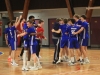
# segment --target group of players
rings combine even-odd
[[[67,57],[68,64],[71,65],[75,65],[76,61],[75,60],[75,56],[74,49],[76,49],[79,59],[80,64],[84,64],[89,63],[89,60],[87,54],[87,49],[89,36],[88,31],[88,25],[89,25],[86,21],[86,17],[85,15],[81,15],[81,18],[79,15],[75,15],[74,14],[73,19],[58,19],[56,24],[58,25],[58,29],[52,29],[53,37],[53,41],[55,45],[54,61],[52,62],[55,64],[61,63],[63,59],[65,59]],[[23,40],[24,46],[23,50],[25,50],[21,53],[23,53],[23,65],[22,70],[24,70],[28,71],[29,69],[32,70],[37,70],[42,68],[42,67],[39,60],[40,44],[42,39],[47,39],[43,35],[44,30],[42,26],[44,25],[44,21],[43,20],[39,20],[39,24],[37,25],[36,25],[34,20],[34,16],[30,16],[28,21],[26,22],[24,18],[23,20],[21,15],[19,18],[16,18],[16,21],[10,21],[8,24],[8,28],[5,29],[5,37],[6,43],[9,47],[11,49],[9,53],[9,58],[11,58],[11,63],[13,66],[17,66],[18,65],[15,61],[15,56],[17,48],[17,37],[24,37],[22,38]],[[34,65],[32,68],[30,65],[30,56],[33,59]],[[20,25],[20,29],[23,31],[21,32],[20,33],[17,29],[18,25]],[[61,37],[59,40],[56,36],[56,35],[58,36],[59,34],[62,35],[58,37]],[[58,47],[58,46],[60,42],[60,49]],[[27,60],[27,56],[28,54],[28,58]],[[57,26],[54,27],[57,28]],[[59,49],[59,51],[57,51],[58,49]],[[58,40],[55,40],[56,39]]]
[[[79,61],[81,65],[82,64],[90,63],[90,62],[87,55],[87,48],[88,44],[89,36],[88,30],[89,26],[88,22],[86,21],[86,17],[87,16],[83,15],[80,16],[76,14],[72,17],[74,18],[65,19],[61,18],[62,19],[57,19],[57,23],[54,26],[52,30],[53,36],[53,40],[55,47],[54,59],[53,64],[57,64],[62,62],[64,60],[68,62],[68,65],[75,65],[76,61],[77,62],[75,58],[75,54],[77,54],[74,52],[78,52],[77,53],[79,60],[78,58],[78,63]],[[60,36],[61,34],[61,38],[59,38]],[[60,43],[59,41],[60,39]]]
[[[22,70],[27,71],[30,69],[31,70],[37,70],[42,68],[42,67],[39,60],[40,44],[42,40],[42,39],[46,39],[47,38],[43,36],[43,34],[44,30],[42,26],[44,25],[44,21],[43,20],[39,20],[39,24],[37,25],[36,25],[34,20],[34,16],[30,16],[28,21],[24,21],[26,20],[21,17],[23,16],[21,16],[18,18],[17,16],[16,21],[12,21],[8,23],[8,28],[5,29],[5,37],[6,43],[9,47],[11,50],[10,50],[8,59],[10,59],[12,65],[14,66],[18,66],[18,65],[15,61],[15,55],[17,48],[17,37],[22,37],[24,45],[24,51],[22,51],[23,55],[23,65]],[[34,67],[30,66],[30,56],[33,60],[34,66],[32,66]],[[18,25],[20,25],[20,29],[22,30],[21,32],[17,30]],[[28,55],[28,59],[27,57]]]

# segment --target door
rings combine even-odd
[[[100,47],[100,17],[92,17],[91,20],[91,24],[90,22],[91,26],[90,25],[91,29],[90,33],[92,34],[90,34],[91,36],[90,35],[91,39],[91,46],[94,47]]]
[[[48,20],[48,26],[49,38],[49,44],[50,46],[54,46],[52,40],[52,32],[51,31],[55,22],[56,22],[56,18],[51,18],[49,19]]]

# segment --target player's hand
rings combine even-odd
[[[74,32],[71,33],[74,35],[76,35],[76,33]]]
[[[20,18],[21,20],[22,16],[21,14],[19,18]]]
[[[8,41],[6,39],[6,45],[8,45]]]
[[[50,31],[55,32],[55,30],[53,29]]]
[[[18,34],[17,37],[20,37],[20,34]]]
[[[17,20],[19,17],[16,17]]]
[[[47,40],[46,36],[44,39],[45,40]]]

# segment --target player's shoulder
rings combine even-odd
[[[14,26],[10,27],[13,29],[16,29],[16,27]]]
[[[82,21],[80,20],[77,21],[80,23],[82,23]]]
[[[72,28],[71,24],[69,27],[68,25],[68,29],[71,29]]]

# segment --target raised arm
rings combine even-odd
[[[21,21],[20,26],[20,28],[23,32],[23,23]]]
[[[16,29],[20,23],[20,21],[22,17],[22,16],[21,14],[18,20],[15,24]]]

